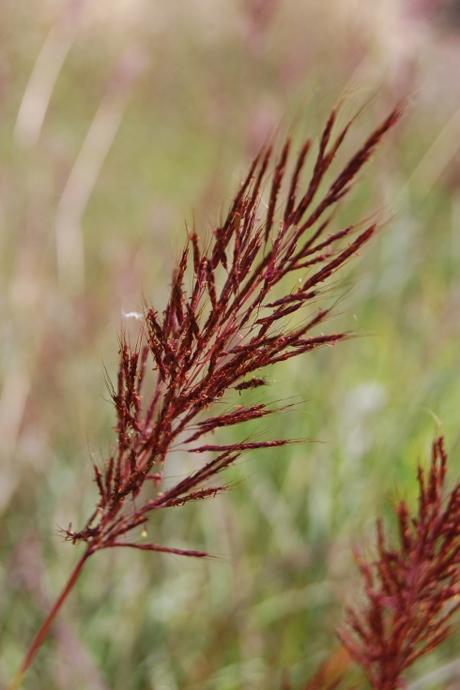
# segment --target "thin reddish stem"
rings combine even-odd
[[[64,588],[52,607],[48,615],[42,624],[31,644],[23,660],[19,670],[9,686],[6,690],[17,690],[20,686],[25,674],[32,664],[43,643],[46,638],[53,623],[56,617],[76,583],[83,567],[89,557],[94,552],[88,547],[75,566]]]

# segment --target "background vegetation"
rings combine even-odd
[[[414,470],[440,425],[445,432],[454,468],[459,447],[460,284],[460,161],[457,150],[460,133],[460,44],[455,3],[270,0],[190,0],[186,3],[153,3],[146,0],[27,2],[5,0],[0,7],[0,303],[1,307],[0,420],[0,685],[12,675],[53,594],[61,585],[77,555],[72,545],[64,544],[57,528],[82,524],[94,501],[90,461],[110,449],[113,416],[104,382],[103,366],[115,373],[118,334],[125,313],[142,308],[142,295],[161,308],[185,231],[185,219],[205,238],[221,215],[251,156],[273,131],[316,134],[331,106],[343,97],[345,115],[366,105],[351,140],[361,141],[379,117],[402,98],[409,104],[397,133],[384,144],[342,215],[357,218],[378,209],[387,224],[334,292],[340,300],[338,323],[360,334],[346,344],[278,366],[265,393],[271,400],[292,398],[299,404],[271,424],[270,436],[308,437],[307,443],[247,456],[232,472],[234,490],[210,503],[172,512],[151,527],[157,542],[208,549],[220,557],[206,562],[143,553],[105,553],[92,561],[23,688],[141,690],[279,688],[284,670],[298,687],[335,645],[334,630],[355,577],[349,545],[368,540],[374,516],[399,498],[415,496]],[[460,653],[460,635],[414,671],[418,679]],[[170,475],[181,474],[184,457],[171,455]],[[262,420],[257,430],[262,438],[268,431]]]

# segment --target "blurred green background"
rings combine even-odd
[[[14,673],[44,614],[78,556],[76,548],[64,542],[58,528],[81,525],[96,501],[90,462],[105,457],[112,443],[113,416],[104,383],[103,366],[115,374],[118,333],[126,312],[141,309],[143,295],[161,309],[188,222],[204,237],[221,217],[251,157],[270,133],[292,131],[296,138],[317,134],[330,108],[343,98],[345,115],[366,106],[350,138],[350,151],[397,101],[406,100],[406,116],[369,165],[343,214],[356,220],[376,210],[386,222],[380,235],[334,286],[333,295],[341,298],[332,327],[352,329],[360,336],[338,347],[292,360],[272,371],[265,398],[298,401],[292,412],[253,430],[261,437],[307,437],[307,443],[246,457],[231,473],[234,489],[216,500],[169,513],[148,527],[155,542],[208,549],[220,558],[203,562],[141,553],[101,553],[91,561],[23,686],[27,690],[278,689],[286,672],[298,688],[336,645],[334,632],[356,577],[349,546],[370,541],[375,514],[389,512],[396,499],[416,497],[414,474],[417,461],[427,457],[432,436],[443,429],[451,455],[451,476],[458,479],[460,331],[460,52],[459,3],[345,0],[189,0],[185,3],[144,0],[83,1],[3,0],[0,6],[0,330],[0,687]],[[460,631],[447,645],[413,670],[416,679],[460,655]],[[190,466],[191,458],[172,454],[167,474],[178,477]]]

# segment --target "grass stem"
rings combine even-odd
[[[27,671],[29,669],[47,636],[50,629],[56,617],[76,583],[83,567],[92,552],[91,548],[88,547],[73,569],[68,580],[61,593],[55,602],[34,638],[26,654],[18,671],[10,684],[6,690],[18,690]]]

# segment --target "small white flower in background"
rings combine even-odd
[[[125,319],[131,319],[142,320],[143,318],[143,313],[132,311],[126,312],[122,310],[122,317]]]

